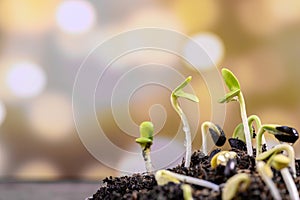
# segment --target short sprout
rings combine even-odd
[[[222,75],[225,82],[229,90],[229,94],[228,92],[223,98],[218,101],[221,103],[227,103],[231,101],[239,101],[240,105],[241,119],[242,117],[243,126],[245,135],[247,150],[248,155],[251,156],[253,155],[252,143],[251,139],[250,130],[249,131],[247,116],[245,102],[243,95],[241,91],[239,81],[231,71],[223,67],[222,71]]]
[[[243,192],[244,191],[248,188],[251,182],[251,180],[248,174],[242,173],[238,173],[240,174],[237,174],[228,179],[223,189],[222,194],[222,200],[230,200],[234,198],[239,191]]]
[[[148,121],[147,121],[140,123],[140,137],[136,139],[136,142],[141,145],[142,150],[142,154],[144,159],[147,172],[150,173],[153,171],[150,154],[150,148],[153,142],[153,136],[154,128],[152,122]]]
[[[278,144],[273,148],[269,150],[258,155],[256,158],[257,161],[268,160],[274,155],[275,155],[282,152],[282,151],[286,151],[289,159],[290,160],[290,164],[289,164],[292,170],[293,176],[296,176],[295,158],[294,148],[287,144]]]
[[[179,183],[179,181],[186,183],[197,185],[203,187],[209,188],[216,191],[219,191],[219,186],[211,182],[204,180],[188,176],[180,174],[166,170],[160,170],[156,172],[155,176],[156,182],[157,180],[158,185],[164,185],[170,182]]]
[[[139,128],[140,130],[140,137],[136,139],[137,144],[138,143],[142,146],[151,145],[153,141],[153,132],[154,128],[152,122],[148,121],[145,121],[141,123]]]
[[[226,166],[228,161],[231,159],[233,159],[237,157],[237,153],[232,151],[222,151],[214,155],[212,159],[211,160],[211,168],[213,169],[217,167],[219,165],[221,165]]]
[[[201,127],[202,137],[202,150],[205,155],[209,154],[208,153],[207,146],[207,128],[209,132],[213,140],[213,141],[216,146],[220,147],[224,145],[226,141],[226,137],[224,132],[220,126],[208,121],[207,121],[203,123],[202,123]]]
[[[160,170],[156,172],[155,177],[156,180],[158,185],[164,185],[170,182],[176,183],[177,184],[181,182],[176,178],[174,177],[172,173],[169,172],[171,171],[165,170]]]
[[[192,152],[192,148],[191,137],[190,128],[186,117],[179,104],[178,99],[180,97],[190,100],[194,102],[199,102],[199,100],[195,95],[188,93],[184,92],[182,89],[191,81],[192,77],[190,75],[189,77],[185,79],[185,81],[181,83],[178,87],[174,89],[171,95],[171,103],[174,109],[178,114],[180,117],[183,124],[183,129],[185,133],[186,141],[186,152],[185,163],[185,167],[189,167],[190,165],[190,161]]]
[[[258,161],[256,166],[259,174],[262,178],[265,183],[269,188],[272,195],[274,199],[281,199],[280,193],[279,193],[278,189],[272,179],[273,175],[273,173],[269,165],[262,161]]]
[[[183,196],[184,200],[193,200],[192,193],[192,187],[188,184],[183,184],[182,183],[181,188],[183,192]]]
[[[274,135],[279,141],[283,142],[292,143],[292,144],[296,142],[296,141],[299,137],[299,135],[296,129],[290,127],[272,124],[264,124],[266,125],[262,125],[258,132],[256,139],[256,156],[258,156],[262,151],[262,137],[263,135],[266,131]]]
[[[290,198],[295,200],[299,200],[299,194],[297,188],[293,179],[287,167],[291,164],[293,176],[294,175],[295,177],[295,164],[294,151],[292,147],[290,145],[286,144],[280,144],[271,149],[264,153],[260,154],[257,160],[267,160],[267,164],[271,166],[276,170],[280,170],[281,173],[287,188],[289,192]],[[281,153],[284,149],[287,153],[288,157],[284,155]]]

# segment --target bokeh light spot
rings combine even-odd
[[[34,132],[40,137],[48,141],[61,141],[70,135],[71,130],[74,126],[72,112],[71,102],[68,98],[61,94],[55,93],[46,93],[35,100],[32,104],[29,111],[29,123]]]
[[[23,33],[38,34],[43,33],[53,27],[55,21],[53,15],[59,1],[59,0],[44,1],[34,0],[17,1],[13,0],[0,0],[0,30],[9,33],[21,34]]]
[[[192,63],[197,67],[201,69],[206,69],[212,67],[215,65],[219,64],[222,59],[224,55],[224,46],[222,41],[217,35],[210,33],[201,33],[203,34],[198,34],[192,37],[192,41],[187,42],[187,43],[184,49],[184,56]],[[199,52],[195,51],[194,48],[194,43],[196,43],[202,47],[206,52],[210,59],[200,59],[199,56]]]
[[[20,62],[12,65],[11,69],[8,71],[6,79],[6,83],[13,94],[18,97],[24,97],[22,98],[32,97],[37,95],[42,92],[46,84],[46,76],[43,70],[37,65],[33,63],[27,62]]]
[[[76,34],[85,32],[92,28],[95,22],[95,11],[93,6],[88,1],[74,0],[70,0],[68,1],[63,1],[59,6],[56,12],[56,20],[59,27],[64,31],[68,33],[74,33]]]
[[[14,174],[15,174],[16,178],[24,180],[53,180],[59,178],[60,173],[59,171],[51,162],[43,160],[33,160],[35,161],[31,161],[20,166],[21,167],[17,169]]]

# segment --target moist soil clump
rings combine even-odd
[[[248,156],[245,151],[234,148],[230,150],[237,153],[236,164],[235,168],[228,173],[224,166],[220,165],[214,169],[211,168],[210,161],[213,155],[205,156],[199,151],[193,152],[191,159],[191,163],[189,168],[184,167],[184,161],[176,167],[168,170],[185,175],[210,181],[216,184],[220,185],[220,191],[216,191],[195,185],[191,185],[193,190],[192,193],[194,199],[221,199],[222,194],[222,190],[227,180],[236,173],[247,173],[250,177],[251,183],[245,192],[239,192],[234,199],[273,199],[270,191],[261,178],[256,170],[255,157]],[[169,183],[162,186],[158,186],[153,174],[150,175],[145,173],[146,174],[133,174],[132,176],[112,177],[111,176],[106,178],[102,181],[103,183],[99,189],[89,200],[116,199],[158,199],[162,200],[167,199],[183,199],[183,192],[180,184]],[[281,195],[282,199],[290,199],[288,192],[280,172],[273,169],[273,179]],[[300,192],[300,160],[296,160],[296,176],[295,181],[299,194]],[[216,154],[219,150],[214,150],[211,154]]]

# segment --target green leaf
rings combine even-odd
[[[177,91],[173,94],[176,95],[178,97],[182,97],[194,102],[197,102],[198,104],[199,100],[198,97],[194,95],[189,93],[185,93],[184,91],[180,90]]]
[[[223,68],[222,71],[222,75],[225,82],[230,91],[234,91],[235,90],[240,89],[240,85],[238,80],[235,76],[229,69]]]
[[[152,142],[153,138],[153,134],[154,130],[153,123],[149,121],[145,121],[141,123],[140,126],[140,137],[143,138],[147,138],[151,140]]]
[[[181,90],[191,81],[192,77],[190,76],[186,78],[185,81],[184,81],[178,86],[173,90],[172,94],[176,94],[179,90]]]
[[[219,99],[219,101],[217,102],[221,103],[225,103],[225,102],[227,103],[231,101],[234,101],[235,100],[234,97],[238,96],[240,92],[240,89],[236,89],[236,90],[231,91],[224,96],[223,98]]]
[[[138,138],[135,140],[135,141],[140,144],[143,144],[152,143],[152,140],[148,138],[142,137]]]

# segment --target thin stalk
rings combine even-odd
[[[292,200],[299,200],[299,194],[297,188],[293,179],[287,167],[284,168],[280,170],[280,171],[284,180],[286,186],[289,192],[290,198]]]
[[[244,98],[242,94],[242,92],[240,92],[238,96],[238,99],[240,103],[240,108],[241,116],[243,124],[245,136],[247,149],[247,153],[250,157],[251,156],[253,155],[252,144],[250,133],[249,127],[248,124],[248,120],[246,110]]]
[[[185,134],[185,144],[186,148],[185,165],[183,166],[188,167],[190,166],[192,150],[191,136],[190,129],[187,119],[185,115],[180,108],[181,114],[181,120],[183,124],[183,130]]]
[[[257,169],[259,173],[263,180],[269,188],[272,195],[275,200],[280,200],[282,199],[278,190],[278,189],[274,183],[272,179],[268,175],[265,171],[264,166],[265,168],[265,163],[263,161],[259,161],[257,164]]]
[[[148,145],[146,145],[145,148],[143,148],[142,154],[144,159],[145,165],[147,172],[148,173],[152,173],[154,171],[153,168],[150,155],[150,146]]]
[[[219,191],[219,185],[213,183],[208,181],[192,177],[183,175],[181,174],[179,174],[166,170],[163,172],[167,174],[165,175],[168,175],[177,179],[182,182],[183,182],[200,186],[204,187],[209,188],[215,191]]]
[[[252,115],[248,117],[248,123],[249,127],[251,126],[254,121],[255,121],[257,130],[259,130],[262,125],[260,118],[256,115]],[[268,149],[266,141],[264,135],[262,135],[262,144],[265,144],[266,145],[266,149]]]

